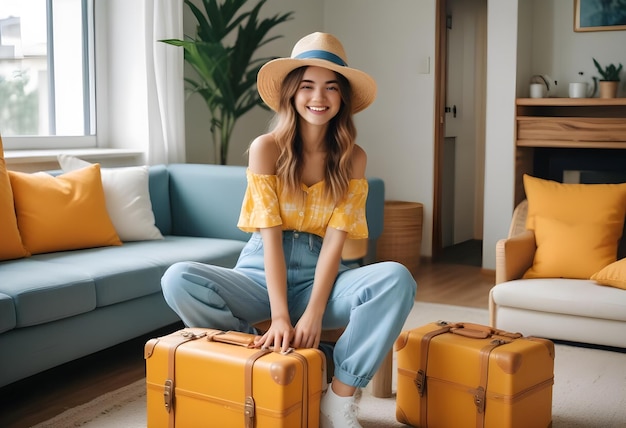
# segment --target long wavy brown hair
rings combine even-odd
[[[290,194],[296,196],[301,194],[301,178],[304,160],[303,155],[303,143],[300,136],[298,115],[293,100],[307,67],[305,66],[296,69],[289,73],[284,80],[281,88],[279,108],[271,125],[272,133],[275,137],[280,150],[280,154],[276,165],[277,177],[285,182],[285,187]],[[347,193],[351,172],[351,157],[356,138],[356,129],[352,116],[352,105],[351,88],[347,79],[339,73],[335,73],[339,84],[342,101],[338,114],[329,122],[327,133],[325,140],[327,156],[324,175],[326,192],[336,203],[343,199]]]

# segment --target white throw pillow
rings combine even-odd
[[[149,174],[147,166],[137,166],[135,167],[101,168],[102,184],[106,201],[106,207],[110,218],[120,239],[124,241],[134,241],[164,239],[156,224],[149,193]],[[57,159],[64,172],[81,169],[92,164],[71,155],[60,154]]]

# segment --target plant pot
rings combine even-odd
[[[599,83],[599,98],[616,98],[619,82],[620,81],[604,81],[602,79]]]

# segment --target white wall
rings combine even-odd
[[[532,53],[530,75],[518,75],[518,79],[523,83],[523,90],[519,96],[528,96],[528,80],[532,74],[547,74],[558,82],[556,95],[560,97],[568,97],[568,82],[585,81],[592,83],[592,76],[601,77],[593,63],[592,58],[596,58],[601,65],[605,66],[611,63],[617,64],[622,63],[626,68],[626,31],[573,32],[573,0],[555,0],[546,2],[545,0],[521,0],[532,2],[532,9],[533,25],[531,34],[532,44]],[[626,97],[626,70],[623,70],[618,96]],[[522,29],[520,33],[528,33],[528,27]],[[584,73],[582,79],[578,74],[579,70]]]
[[[378,85],[378,96],[373,105],[355,117],[358,130],[358,143],[368,152],[368,175],[382,178],[386,186],[386,199],[420,202],[424,204],[424,217],[422,247],[422,254],[430,255],[432,243],[432,215],[434,160],[433,140],[434,136],[434,93],[435,9],[435,0],[395,0],[391,3],[374,0],[342,0],[325,2],[324,29],[338,36],[344,45],[350,65],[365,70],[374,77]],[[431,65],[428,74],[419,73],[424,61],[429,61]]]
[[[515,160],[514,149],[515,103],[516,82],[514,78],[517,65],[517,20],[518,0],[488,0],[487,33],[487,86],[486,123],[484,224],[483,231],[483,268],[495,269],[495,243],[507,234],[513,209],[514,171]]]

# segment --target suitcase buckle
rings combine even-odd
[[[477,411],[480,414],[484,413],[485,407],[485,392],[484,388],[480,387],[476,390],[476,391],[474,395],[474,404],[476,405]]]
[[[195,333],[192,331],[184,330],[180,333],[182,337],[193,339],[198,339],[207,336],[207,334],[206,332],[200,333]]]
[[[417,373],[414,382],[417,388],[420,397],[424,395],[424,393],[426,385],[426,375],[425,371],[420,369]]]
[[[172,388],[173,382],[170,378],[165,381],[164,388],[164,403],[166,411],[169,413],[171,412],[173,395],[172,394]]]
[[[244,412],[246,419],[253,421],[255,416],[255,403],[253,397],[249,396],[245,398],[244,411]]]

